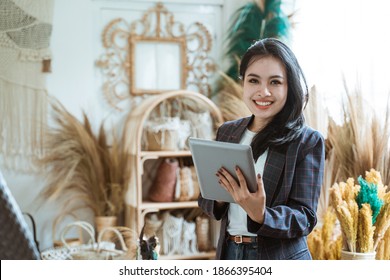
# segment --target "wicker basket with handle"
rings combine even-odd
[[[91,251],[97,249],[99,245],[99,248],[111,249],[115,249],[115,244],[111,242],[104,241],[98,244],[95,239],[95,231],[92,225],[87,222],[83,221],[77,221],[67,225],[61,233],[61,240],[63,245],[65,246],[59,247],[50,248],[41,252],[41,258],[44,260],[73,260],[75,255],[78,256],[82,254],[89,255]],[[88,235],[90,239],[87,243],[76,246],[72,246],[68,244],[65,237],[67,233],[72,227],[79,227],[83,229]],[[83,258],[86,259],[86,257]]]

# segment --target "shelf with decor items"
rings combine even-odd
[[[209,259],[215,256],[214,248],[210,243],[210,220],[204,216],[197,203],[199,188],[187,141],[189,136],[214,139],[216,129],[223,121],[222,114],[213,101],[200,93],[184,90],[179,90],[155,95],[146,99],[130,113],[125,121],[125,129],[133,134],[123,136],[130,162],[129,175],[129,183],[125,199],[126,208],[125,215],[125,224],[135,230],[140,234],[142,230],[146,236],[151,235],[158,235],[161,247],[159,259]],[[197,238],[199,234],[203,234],[201,238]]]

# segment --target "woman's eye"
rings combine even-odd
[[[251,83],[258,83],[258,80],[256,79],[249,79],[248,82]]]
[[[273,85],[278,85],[282,84],[281,81],[277,80],[272,80],[271,83]]]

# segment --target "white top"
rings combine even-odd
[[[228,218],[229,222],[228,223],[227,230],[230,235],[238,235],[253,236],[257,235],[249,232],[247,226],[247,214],[242,207],[235,203],[230,203],[228,214]],[[264,167],[268,152],[268,148],[259,158],[255,164],[255,168],[256,174],[260,173],[262,177],[263,175]],[[240,141],[240,144],[250,145],[254,136],[257,134],[247,129],[246,129]]]

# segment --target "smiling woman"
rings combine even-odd
[[[249,128],[250,130],[255,132],[265,127],[270,120],[284,107],[287,99],[287,81],[286,72],[282,63],[280,60],[272,56],[260,57],[253,57],[243,79],[243,98],[245,103],[255,117]]]
[[[243,84],[243,99],[253,116],[224,123],[217,131],[217,141],[238,143],[252,146],[253,155],[257,177],[257,191],[253,193],[249,192],[242,166],[235,166],[236,177],[223,167],[216,173],[220,184],[233,198],[235,203],[230,203],[199,197],[199,206],[212,218],[222,220],[216,258],[225,259],[312,259],[305,238],[313,229],[316,223],[316,210],[323,177],[325,154],[324,140],[321,134],[304,123],[303,110],[308,98],[308,90],[302,70],[293,53],[287,45],[276,39],[267,38],[254,43],[241,58],[240,73]]]

